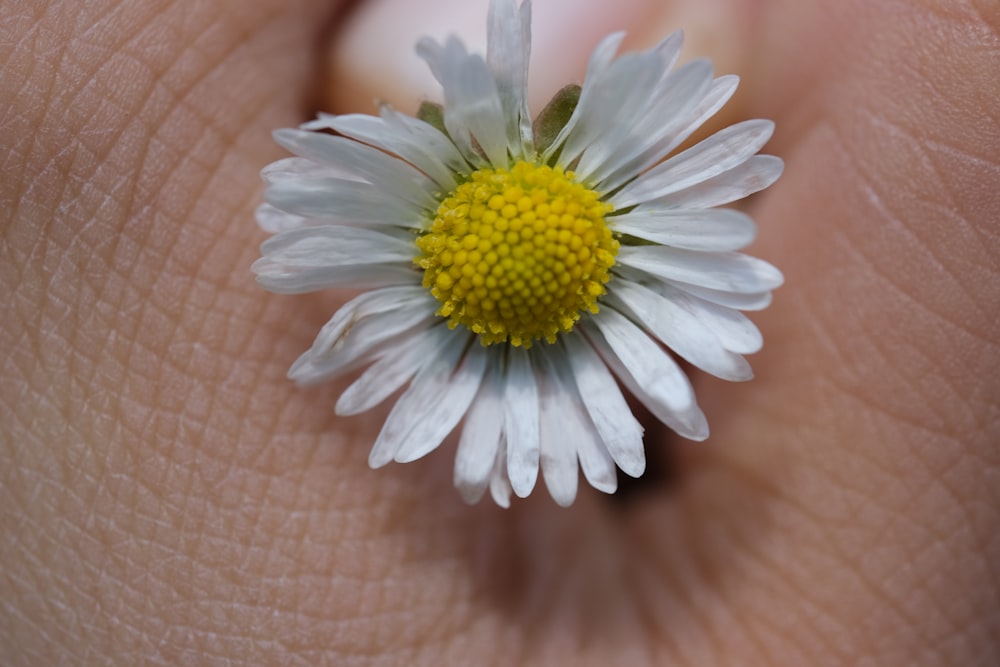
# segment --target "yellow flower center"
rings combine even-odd
[[[460,324],[476,333],[484,345],[509,341],[511,345],[529,347],[536,338],[555,342],[557,334],[571,331],[583,311],[598,312],[596,301],[604,292],[619,246],[603,220],[614,208],[600,200],[596,192],[576,182],[571,171],[520,161],[508,169],[480,169],[445,198],[438,208],[432,226],[415,242],[423,254],[415,260],[424,271],[423,285],[442,304],[437,312],[454,328]]]

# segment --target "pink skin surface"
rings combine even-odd
[[[1000,20],[995,2],[921,0],[612,2],[537,0],[532,104],[582,71],[590,47],[609,29],[627,28],[632,48],[645,47],[680,25],[688,29],[687,57],[706,55],[744,82],[724,120],[771,117],[779,129],[767,150],[787,160],[783,180],[748,204],[761,229],[752,252],[780,266],[788,279],[769,310],[754,316],[766,336],[753,383],[734,385],[693,374],[714,434],[706,443],[683,443],[648,421],[649,476],[611,499],[586,489],[568,511],[556,508],[541,489],[509,510],[462,504],[451,485],[452,448],[417,462],[370,472],[365,459],[386,409],[350,419],[335,418],[331,407],[343,384],[303,390],[286,381],[284,372],[345,295],[273,296],[256,287],[248,269],[264,236],[252,223],[261,166],[283,155],[268,133],[325,111],[369,111],[376,96],[407,110],[434,92],[410,48],[414,36],[458,30],[482,41],[482,2],[377,0],[344,7],[303,0],[8,1],[0,7],[0,294],[0,618],[0,664],[11,667],[47,665],[995,665],[1000,655],[1000,358],[996,325],[1000,290],[1000,111]]]

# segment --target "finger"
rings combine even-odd
[[[929,636],[983,646],[991,643],[973,619],[987,611],[996,588],[983,592],[982,581],[996,581],[998,501],[991,477],[998,470],[996,410],[988,402],[999,393],[995,302],[999,300],[995,224],[1000,212],[996,189],[1000,136],[995,132],[997,84],[997,15],[980,3],[911,3],[906,12],[892,2],[812,3],[776,2],[768,7],[752,69],[759,73],[754,103],[779,122],[773,149],[786,159],[785,176],[754,210],[762,231],[756,248],[783,268],[787,280],[770,309],[756,318],[765,332],[765,350],[753,360],[757,377],[750,391],[720,385],[704,394],[719,457],[772,491],[784,509],[777,520],[784,527],[775,551],[789,556],[773,565],[785,573],[781,586],[814,594],[816,606],[846,618],[853,607],[882,610],[865,616],[873,636],[897,646],[925,647],[940,663],[966,659],[939,643],[929,647]],[[842,569],[843,577],[823,577],[797,564],[824,561]]]
[[[312,55],[302,45],[312,43],[326,9],[306,2],[98,2],[4,2],[0,34],[0,115],[2,121],[0,194],[0,353],[4,365],[0,385],[0,591],[0,654],[8,665],[210,661],[256,662],[257,649],[235,638],[229,614],[207,600],[243,609],[218,567],[246,541],[237,524],[261,513],[260,506],[235,500],[255,487],[287,498],[294,485],[270,487],[252,463],[273,436],[277,399],[265,389],[269,376],[283,387],[287,358],[260,337],[269,322],[247,267],[256,253],[252,213],[259,191],[258,168],[279,153],[269,139],[270,128],[294,122],[311,73]],[[293,444],[282,448],[283,462],[310,458]]]
[[[711,55],[719,73],[744,73],[744,47],[756,22],[759,4],[728,0],[717,2],[662,2],[655,0],[627,0],[611,3],[600,0],[543,0],[533,4],[531,77],[529,83],[529,102],[537,113],[557,90],[568,83],[581,81],[592,48],[606,35],[622,29],[628,33],[623,49],[648,48],[678,28],[685,29],[687,58]],[[428,35],[441,41],[451,34],[461,35],[471,49],[485,52],[485,16],[487,0],[433,0],[417,3],[404,0],[375,0],[359,4],[345,19],[329,42],[326,58],[328,66],[321,93],[321,102],[328,111],[371,113],[376,101],[387,101],[403,111],[413,111],[421,100],[438,98],[438,87],[425,65],[413,52],[418,39]]]
[[[890,646],[892,651],[943,651],[927,638],[948,636],[951,628],[972,628],[961,638],[978,647],[990,646],[988,632],[974,619],[988,613],[993,592],[976,584],[994,576],[996,511],[979,512],[984,499],[998,506],[981,468],[998,468],[991,444],[999,435],[987,397],[997,395],[995,341],[992,325],[997,280],[990,223],[999,215],[994,186],[998,150],[990,101],[996,97],[994,19],[971,4],[946,9],[924,2],[897,13],[892,3],[767,3],[755,38],[739,46],[749,107],[780,122],[773,149],[789,159],[786,179],[760,201],[755,213],[761,224],[760,253],[784,267],[789,281],[772,309],[760,317],[767,339],[765,352],[754,360],[759,377],[750,388],[703,381],[701,391],[715,431],[702,472],[689,489],[688,513],[721,521],[725,532],[752,554],[706,547],[702,561],[738,571],[750,581],[745,617],[752,615],[754,592],[790,608],[802,602],[830,610],[855,647]],[[727,474],[737,476],[765,496],[780,534],[761,547],[756,522],[735,522],[744,515],[721,502]],[[791,625],[770,632],[765,643],[782,656],[782,641],[802,630]],[[676,554],[676,539],[663,538],[663,558]],[[427,93],[410,91],[396,103],[404,107]],[[975,562],[964,570],[953,565],[971,554]],[[348,87],[346,106],[372,95],[353,95]],[[862,612],[871,631],[852,621]],[[398,69],[377,69],[369,80]],[[946,609],[936,600],[960,599]],[[959,650],[946,661],[963,662]],[[395,79],[405,90],[408,76]],[[879,558],[868,558],[873,543]]]

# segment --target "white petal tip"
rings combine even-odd
[[[558,497],[553,494],[552,496],[555,503],[559,506],[565,508],[571,507],[575,500],[575,493],[571,496],[564,496]]]
[[[334,414],[340,417],[347,417],[356,415],[365,410],[359,410],[353,401],[345,401],[342,396],[337,402],[334,407]]]
[[[418,460],[428,453],[420,450],[416,450],[414,451],[404,451],[397,454],[393,459],[396,463],[409,463]]]
[[[707,440],[709,436],[709,431],[707,425],[703,429],[699,429],[688,431],[690,432],[678,433],[687,439],[697,442],[701,442]]]
[[[515,459],[507,463],[507,474],[510,481],[510,488],[518,498],[527,498],[535,490],[535,486],[538,482],[538,464],[537,459],[533,464]]]
[[[709,436],[709,426],[703,412],[697,407],[695,407],[683,414],[676,414],[672,426],[677,434],[687,439],[695,441],[705,441]]]
[[[298,383],[303,381],[303,379],[309,375],[308,370],[310,365],[309,360],[301,357],[294,362],[287,372],[287,378]]]
[[[510,487],[505,483],[493,483],[491,486],[491,496],[496,504],[500,507],[506,509],[510,508]]]
[[[460,484],[456,482],[455,486],[460,496],[465,503],[469,505],[475,505],[479,503],[483,496],[485,491],[485,486],[475,485]]]
[[[388,464],[391,460],[387,461],[377,460],[370,457],[368,463],[370,469],[376,470]]]
[[[644,457],[640,460],[634,461],[619,461],[617,463],[622,472],[633,478],[639,478],[645,473],[646,467],[646,463]],[[616,480],[614,486],[616,486]]]
[[[538,478],[533,477],[529,479],[524,477],[517,479],[511,479],[511,488],[514,494],[520,498],[525,498],[529,496],[534,489],[537,479]]]
[[[611,480],[603,480],[599,481],[593,480],[589,480],[591,486],[595,489],[603,493],[611,495],[617,491],[617,482],[616,478]]]
[[[380,447],[380,443],[377,441],[371,452],[368,460],[368,464],[371,469],[378,469],[385,466],[393,460],[391,453],[385,451],[385,449]]]

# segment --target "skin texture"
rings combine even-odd
[[[267,133],[325,110],[368,110],[376,94],[410,111],[424,92],[409,82],[411,63],[385,58],[372,68],[348,32],[363,29],[364,4],[348,21],[336,6],[302,0],[3,1],[0,11],[0,645],[2,665],[646,665],[994,665],[1000,655],[1000,359],[995,319],[1000,298],[1000,133],[1000,17],[995,2],[918,0],[633,2],[622,16],[633,47],[647,46],[681,22],[688,27],[689,56],[708,55],[745,81],[725,120],[767,116],[779,124],[768,151],[787,160],[784,179],[749,205],[762,230],[752,252],[779,265],[788,279],[769,310],[754,316],[767,340],[751,384],[733,385],[695,374],[694,382],[714,433],[706,444],[686,443],[650,426],[651,475],[611,499],[584,488],[572,509],[558,510],[541,489],[509,510],[464,506],[451,486],[452,446],[416,463],[369,472],[366,455],[385,411],[339,420],[330,409],[343,384],[300,391],[284,372],[345,295],[276,297],[256,288],[248,269],[264,236],[252,222],[261,166],[283,155]],[[590,42],[557,59],[535,61],[545,81],[579,77],[588,49],[605,30],[580,25]],[[443,33],[441,8],[407,19],[416,33]],[[550,21],[537,40],[572,29]]]

